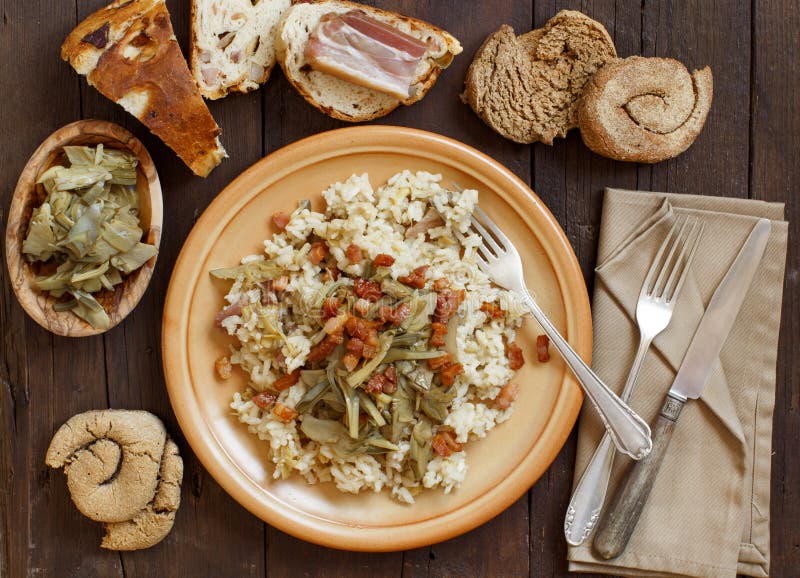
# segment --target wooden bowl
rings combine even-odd
[[[159,248],[163,215],[161,187],[153,161],[141,142],[128,131],[113,123],[96,120],[81,120],[63,127],[48,137],[33,154],[20,175],[11,203],[6,230],[6,257],[10,280],[15,293],[24,310],[40,325],[51,332],[64,336],[79,337],[99,334],[105,331],[93,327],[70,311],[56,312],[53,306],[58,300],[37,289],[33,282],[42,264],[29,262],[23,257],[22,248],[33,209],[42,203],[46,195],[42,186],[36,184],[38,177],[53,164],[61,161],[64,145],[96,145],[101,143],[108,148],[127,149],[134,153],[139,160],[137,185],[140,207],[140,225],[144,233],[142,241]],[[134,308],[144,293],[151,278],[157,254],[140,268],[129,275],[112,291],[105,290],[94,294],[111,319],[109,329],[124,319]]]

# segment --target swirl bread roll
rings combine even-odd
[[[180,501],[180,489],[183,473],[183,463],[176,445],[168,436],[160,419],[146,411],[103,410],[87,412],[74,416],[61,426],[54,436],[46,454],[46,465],[55,468],[64,468],[71,497],[79,511],[93,520],[105,523],[106,535],[101,545],[106,548],[117,550],[133,550],[149,547],[159,542],[171,529]]]
[[[586,85],[578,107],[578,121],[584,142],[594,152],[616,160],[647,163],[653,163],[677,156],[692,144],[702,129],[712,102],[713,78],[709,66],[690,74],[682,63],[672,59],[633,56],[609,63],[599,70]]]

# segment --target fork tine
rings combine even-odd
[[[484,248],[487,244],[494,252],[494,253],[499,255],[502,251],[502,249],[492,236],[476,218],[472,215],[471,220],[472,225],[477,231],[482,238]]]
[[[665,292],[667,283],[666,283],[668,275],[677,265],[678,261],[673,259],[678,249],[683,244],[684,235],[689,220],[687,216],[683,221],[669,249],[667,256],[664,260],[658,276],[652,288],[651,293],[658,298],[662,298]]]
[[[672,237],[677,228],[678,224],[677,219],[671,227],[658,250],[642,285],[640,296],[649,294],[651,291],[651,287],[653,279],[662,268],[662,257],[665,251],[672,239]]]
[[[488,261],[485,253],[489,251],[487,251],[482,244],[474,247],[476,259],[480,268],[484,271],[484,268],[488,266]],[[455,234],[458,241],[463,247],[465,246],[466,236],[458,230],[455,230]]]
[[[490,252],[488,248],[483,245],[479,245],[475,247],[475,253],[482,258],[487,261],[494,259],[495,255]]]
[[[683,259],[689,246],[689,243],[696,229],[697,221],[693,219],[691,220],[687,217],[676,239],[671,252],[670,257],[667,262],[668,267],[663,268],[662,275],[666,277],[663,286],[657,296],[658,298],[668,302],[672,287],[682,269]],[[679,250],[677,256],[672,260],[673,253]],[[691,226],[685,234],[685,232],[691,221]]]
[[[480,218],[502,246],[503,250],[508,250],[514,246],[511,241],[480,207],[476,205],[474,211]]]
[[[688,249],[688,256],[683,263],[683,267],[675,285],[666,296],[667,303],[673,303],[680,293],[682,287],[690,269],[706,223],[698,223],[697,219],[692,223],[692,228],[682,249],[679,260],[684,261],[682,260]],[[672,283],[673,279],[677,274],[677,268],[671,275],[667,285],[669,287]]]

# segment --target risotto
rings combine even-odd
[[[212,271],[212,275],[232,281],[225,307],[216,315],[217,324],[236,340],[227,362],[244,370],[249,378],[246,390],[235,394],[230,406],[249,431],[263,441],[277,479],[299,474],[309,483],[332,482],[343,492],[388,490],[395,499],[411,504],[422,489],[440,487],[446,493],[459,486],[467,474],[466,453],[469,439],[481,438],[510,416],[518,389],[513,374],[524,362],[514,336],[523,311],[514,295],[493,285],[475,264],[475,248],[481,240],[469,230],[470,216],[479,199],[476,190],[449,191],[441,185],[441,175],[401,171],[375,190],[366,174],[354,175],[323,190],[324,212],[316,212],[306,200],[291,213],[276,213],[272,218],[278,232],[264,242],[264,253],[245,257],[237,267]]]

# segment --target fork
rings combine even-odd
[[[680,225],[676,219],[657,252],[643,283],[636,307],[636,316],[640,338],[636,354],[621,396],[623,401],[628,402],[648,350],[654,338],[668,326],[676,303],[693,260],[703,229],[696,219],[691,220],[687,217]],[[574,546],[580,545],[592,534],[604,503],[615,454],[609,436],[605,434],[591,458],[574,491],[565,517],[564,530],[567,543]]]
[[[480,220],[473,215],[471,223],[473,230],[482,238],[482,244],[476,247],[476,257],[479,268],[498,285],[517,294],[524,302],[577,378],[587,397],[598,412],[616,447],[622,452],[637,460],[646,456],[652,448],[649,425],[632,410],[609,388],[599,379],[562,336],[533,298],[525,285],[521,258],[515,246],[483,210],[476,206],[475,210]]]

